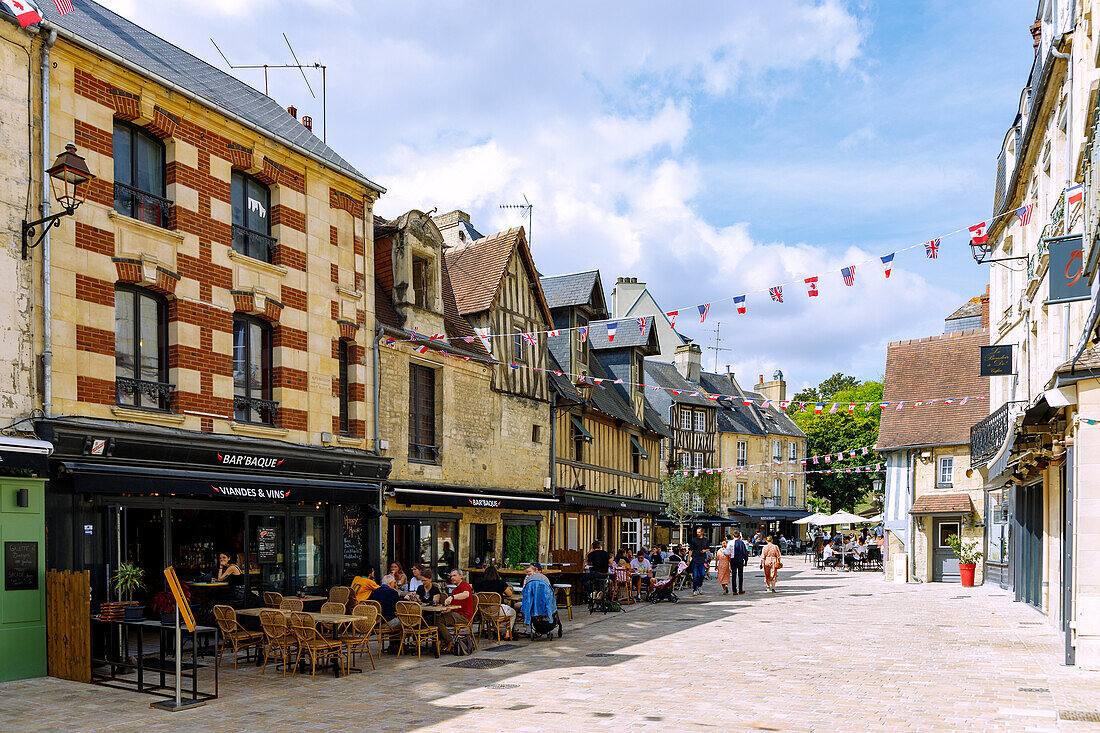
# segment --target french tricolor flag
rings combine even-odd
[[[741,295],[733,298],[733,301],[737,308],[737,314],[745,314],[747,308],[745,295]]]
[[[1083,199],[1083,188],[1082,184],[1078,184],[1071,187],[1067,188],[1065,192],[1066,196],[1066,203],[1072,205],[1081,202]]]
[[[607,325],[607,333],[609,342],[613,342],[615,337],[617,326],[617,322],[609,322]]]
[[[885,278],[887,279],[890,277],[892,264],[893,258],[894,260],[895,253],[890,253],[889,255],[881,256],[880,259],[885,269]]]

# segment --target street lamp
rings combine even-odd
[[[84,158],[78,155],[76,146],[72,143],[67,143],[64,152],[58,155],[53,166],[45,172],[51,177],[51,190],[55,199],[63,208],[61,212],[30,222],[22,221],[22,259],[27,260],[28,250],[40,244],[51,228],[59,226],[61,218],[73,215],[75,211],[85,200],[85,193],[82,186],[96,177],[89,171]],[[32,244],[28,241],[36,235],[36,227],[44,225],[36,240]]]
[[[1020,256],[1012,256],[995,259],[985,259],[994,253],[994,244],[987,239],[984,243],[977,243],[971,238],[970,246],[973,259],[979,264],[988,264],[1016,260],[1026,260],[1030,257],[1026,255]]]

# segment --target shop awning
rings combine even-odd
[[[0,436],[0,468],[27,469],[45,474],[48,469],[48,458],[53,452],[53,445],[46,441],[24,438],[5,436]]]
[[[755,521],[794,521],[805,517],[810,516],[811,512],[803,509],[793,508],[775,508],[777,507],[751,508],[746,507],[737,509],[731,508],[727,511],[732,515],[741,515],[749,518]]]
[[[546,510],[559,508],[559,501],[552,495],[541,491],[519,492],[452,486],[444,487],[420,484],[401,485],[391,484],[391,488],[396,492],[396,501],[403,504],[419,504],[435,506],[487,508],[501,508],[527,510]]]
[[[591,433],[584,428],[582,420],[575,415],[570,415],[571,421],[573,425],[586,441],[591,441],[594,439]]]
[[[735,518],[718,515],[695,514],[688,518],[685,518],[682,523],[686,526],[690,527],[701,526],[723,526],[730,525],[740,522]],[[680,522],[662,514],[655,522],[661,526],[678,526]]]
[[[632,444],[634,448],[640,455],[643,460],[649,459],[649,455],[647,451],[645,451],[640,442],[633,434],[630,438]]]
[[[965,493],[936,493],[919,496],[909,511],[910,515],[969,514],[974,511],[973,504],[969,495]]]
[[[63,471],[72,477],[75,491],[79,493],[192,496],[231,500],[242,503],[271,503],[323,502],[367,505],[375,511],[380,498],[380,484],[357,481],[344,481],[282,474],[270,475],[208,471],[170,470],[140,466],[62,462]]]
[[[666,506],[664,502],[651,501],[639,498],[576,490],[566,490],[563,495],[563,503],[567,505],[612,509],[619,509],[638,512],[657,513],[663,511]]]

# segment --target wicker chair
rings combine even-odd
[[[510,633],[511,629],[511,618],[506,615],[501,606],[502,602],[502,596],[494,592],[483,592],[477,594],[477,610],[480,623],[479,638],[488,630],[495,631],[498,643],[501,641],[501,629],[503,628]]]
[[[311,662],[311,676],[315,679],[317,662],[330,659],[336,664],[342,665],[342,646],[340,642],[324,638],[317,629],[311,615],[301,612],[291,612],[289,626],[297,638],[298,650],[294,673],[297,671],[297,662],[301,660],[303,653],[308,654]]]
[[[612,599],[622,605],[634,603],[633,583],[630,571],[624,568],[616,567],[614,571],[613,579],[611,583],[611,589]]]
[[[236,669],[240,650],[245,650],[246,656],[249,649],[259,650],[262,646],[264,637],[262,632],[247,631],[237,620],[235,611],[231,606],[218,604],[213,607],[214,617],[222,636],[222,641],[217,662],[220,666],[221,657],[227,644],[232,648],[234,656],[234,669]]]
[[[370,635],[377,635],[379,646],[379,656],[381,657],[384,644],[386,640],[391,640],[395,642],[399,642],[402,634],[401,627],[393,628],[389,627],[383,615],[381,606],[378,602],[367,599],[359,602],[356,607],[365,606],[369,606],[376,609],[376,623]]]
[[[322,614],[345,615],[347,614],[346,606],[342,603],[331,601],[327,601],[322,604],[320,611]],[[335,631],[334,629],[335,625],[327,622],[321,622],[321,626],[325,635],[332,638]]]
[[[340,642],[347,656],[346,669],[351,669],[357,654],[365,648],[371,661],[372,669],[376,669],[373,655],[369,642],[373,631],[378,621],[378,611],[374,606],[367,604],[358,604],[352,611],[352,615],[359,617],[352,623],[351,634],[340,637],[336,640]]]
[[[289,660],[293,658],[297,648],[297,638],[290,630],[286,614],[273,609],[263,609],[259,616],[265,642],[264,662],[261,671],[262,675],[266,669],[266,665],[272,653],[277,653],[282,661],[284,678]]]
[[[262,596],[264,607],[272,609],[278,609],[284,597],[280,593],[271,591],[265,591]]]
[[[348,602],[351,597],[351,588],[347,586],[335,586],[330,589],[328,596],[328,602],[334,603],[338,603],[345,606],[345,610],[340,613],[346,613],[346,607]]]
[[[282,599],[278,608],[281,610],[295,612],[302,612],[304,605],[302,599],[292,598],[286,598]]]
[[[440,657],[440,645],[438,629],[426,623],[420,606],[417,602],[399,601],[396,605],[396,614],[401,623],[401,637],[398,652],[398,656],[402,655],[406,639],[410,638],[416,641],[418,653],[418,661],[421,657],[422,644],[426,641],[435,643],[436,658]]]
[[[452,646],[456,637],[464,634],[469,635],[473,644],[474,649],[477,650],[477,635],[474,634],[473,625],[478,617],[477,608],[475,603],[474,612],[469,619],[465,619],[460,613],[455,612],[456,622],[452,629]]]

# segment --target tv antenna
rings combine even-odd
[[[528,216],[527,239],[528,246],[530,247],[531,241],[531,234],[533,218],[533,204],[531,204],[525,194],[523,194],[525,204],[504,204],[500,205],[499,209],[512,209],[525,210]]]
[[[726,351],[732,351],[732,349],[720,346],[721,339],[720,338],[720,322],[716,322],[716,328],[710,331],[715,334],[715,345],[711,347],[707,347],[707,350],[715,351],[715,365],[714,369],[715,373],[718,373],[719,361],[719,352]]]
[[[233,65],[211,37],[210,40],[230,69],[263,69],[264,75],[264,94],[269,96],[268,69],[298,69],[302,75],[307,87],[313,98],[317,96],[314,92],[305,73],[306,69],[320,70],[322,78],[322,141],[327,143],[327,66],[318,62],[310,64],[301,64],[286,34],[282,35],[291,53],[295,63],[291,64],[253,64]]]

